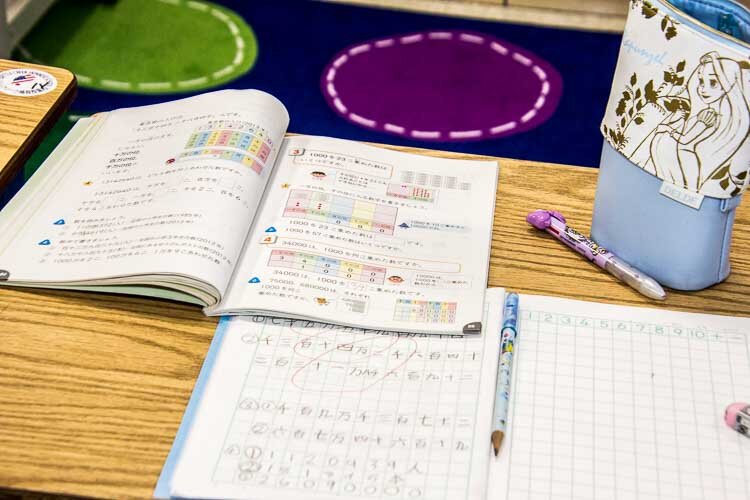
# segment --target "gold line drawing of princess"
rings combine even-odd
[[[658,177],[693,191],[700,191],[712,195],[734,195],[748,182],[748,157],[750,153],[750,143],[747,139],[750,128],[750,109],[747,98],[747,90],[750,86],[750,64],[719,56],[718,52],[710,52],[701,56],[699,64],[690,76],[685,86],[660,99],[685,99],[689,103],[672,112],[665,111],[665,116],[630,156],[632,161]]]

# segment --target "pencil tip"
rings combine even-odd
[[[495,457],[497,457],[499,453],[500,447],[504,437],[504,433],[501,431],[493,431],[491,436],[491,440],[493,447]]]

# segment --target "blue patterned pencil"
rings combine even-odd
[[[494,424],[491,439],[495,456],[497,457],[505,434],[511,383],[511,373],[514,351],[514,346],[517,334],[517,323],[519,298],[517,293],[510,293],[506,295],[503,320],[501,332],[501,349],[498,369],[494,415]]]

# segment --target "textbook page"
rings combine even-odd
[[[301,321],[256,317],[222,318],[224,335],[170,483],[171,498],[251,498],[257,500],[340,499],[485,499],[489,456],[489,439],[497,370],[503,289],[489,290],[483,335],[459,336],[374,332]]]
[[[750,440],[724,424],[724,409],[731,403],[747,400],[750,390],[750,319],[610,305],[521,294],[518,335],[516,340],[508,428],[499,461],[492,460],[489,498],[500,500],[551,498],[584,500],[613,499],[701,499],[724,500],[750,498]]]
[[[0,245],[0,269],[8,272],[10,283],[84,282],[138,275],[157,275],[177,282],[182,275],[213,285],[219,295],[224,292],[268,180],[289,119],[281,102],[264,92],[226,90],[157,105],[118,110],[93,117],[91,126],[94,130],[75,145],[76,155],[56,162],[54,154],[12,202],[13,209],[1,214],[4,231]],[[126,284],[138,284],[138,278],[131,278]]]
[[[349,141],[320,137],[298,136],[285,139],[264,201],[230,287],[222,303],[208,314],[240,313],[249,310],[271,314],[311,318],[339,324],[404,331],[458,333],[469,322],[480,322],[487,277],[498,169],[495,161],[452,160],[397,152]]]

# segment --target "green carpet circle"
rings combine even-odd
[[[81,86],[108,91],[149,94],[183,92],[208,89],[234,79],[250,70],[256,61],[258,50],[257,40],[250,26],[232,10],[207,2],[191,0],[119,0],[115,2],[92,2],[88,0],[63,0],[56,2],[18,47],[20,57],[34,62],[66,68],[75,73]]]

